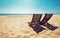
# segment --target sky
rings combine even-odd
[[[56,13],[60,13],[60,0],[0,0],[0,14],[30,14],[37,13],[35,14],[48,13],[54,13],[54,14]]]

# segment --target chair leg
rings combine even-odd
[[[43,31],[44,30],[46,29],[44,28],[43,27],[39,25],[34,25],[36,26],[32,27],[35,32],[38,33]]]
[[[53,31],[54,30],[58,28],[48,23],[46,23],[42,25]]]

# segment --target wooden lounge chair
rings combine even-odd
[[[48,21],[52,16],[54,14],[45,14],[45,15],[42,21],[40,21],[42,16],[42,14],[33,14],[33,17],[31,22],[29,22],[29,26],[32,27],[35,32],[38,33],[46,29],[43,27],[42,26],[42,25],[53,31],[54,30],[58,27],[52,26],[52,25],[48,23]]]
[[[54,14],[45,14],[45,16],[42,21],[41,21],[38,23],[44,26],[53,31],[54,30],[58,27],[56,27],[48,23],[48,21],[52,16]]]
[[[46,29],[37,24],[39,23],[42,16],[42,14],[33,14],[33,17],[31,22],[29,22],[29,26],[32,27],[35,32],[38,33]]]

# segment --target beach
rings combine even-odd
[[[54,14],[50,20],[47,22],[53,25],[54,26],[58,27],[56,30],[52,31],[47,28],[45,28],[47,29],[43,31],[38,34],[34,31],[33,30],[32,28],[27,25],[29,25],[28,22],[31,22],[32,18],[33,15],[22,15],[18,16],[20,15],[12,16],[0,16],[0,38],[60,38],[60,14]]]

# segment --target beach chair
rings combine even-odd
[[[58,27],[56,27],[48,23],[48,21],[52,16],[54,14],[45,14],[45,15],[42,21],[39,22],[39,24],[44,26],[53,31],[54,30]]]
[[[41,26],[44,26],[47,27],[48,29],[52,30],[52,31],[55,30],[57,27],[56,27],[48,23],[48,21],[52,17],[53,14],[45,14],[44,18],[41,20],[42,17],[42,14],[33,14],[33,17],[31,22],[29,22],[29,26],[32,27],[33,29],[37,33],[41,32],[41,31],[46,30],[44,27]],[[41,20],[41,21],[40,20]]]
[[[28,22],[30,27],[32,27],[35,32],[38,33],[46,29],[37,24],[39,23],[42,16],[42,14],[33,14],[32,21],[30,22]]]

